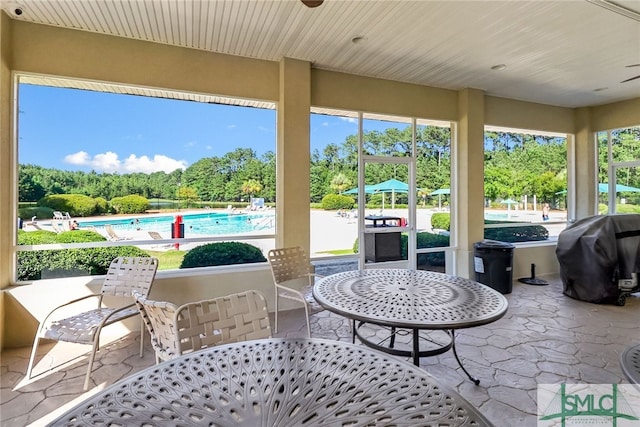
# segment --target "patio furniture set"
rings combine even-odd
[[[479,283],[439,273],[397,269],[377,269],[339,273],[314,281],[313,269],[304,251],[299,248],[274,249],[268,253],[276,290],[276,301],[282,297],[297,300],[305,305],[307,328],[310,336],[309,314],[316,310],[327,309],[353,320],[353,344],[308,338],[272,339],[266,301],[263,295],[254,290],[177,306],[169,302],[150,300],[147,295],[157,267],[156,259],[118,259],[112,264],[114,274],[108,275],[100,295],[109,293],[109,285],[118,278],[115,294],[123,295],[130,303],[118,310],[94,309],[90,322],[79,323],[90,333],[76,334],[91,337],[76,341],[92,343],[93,347],[85,383],[87,389],[101,328],[119,319],[139,313],[150,334],[157,364],[106,388],[59,417],[51,425],[104,425],[113,420],[140,425],[179,425],[185,422],[195,425],[356,425],[431,425],[436,424],[490,426],[490,422],[459,394],[419,368],[419,359],[452,349],[460,366],[475,384],[479,383],[462,365],[455,347],[455,330],[485,324],[501,318],[507,310],[507,301],[500,293]],[[39,338],[53,336],[65,341],[68,336],[45,331],[60,329],[88,317],[84,314],[71,318],[41,325],[34,346],[28,372],[30,378]],[[387,354],[412,357],[412,364]],[[355,345],[356,336],[365,346]]]

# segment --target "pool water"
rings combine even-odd
[[[484,218],[488,220],[503,220],[508,219],[508,214],[492,213],[485,213]]]
[[[187,214],[182,215],[185,234],[210,235],[224,235],[248,233],[275,227],[274,215],[257,213],[248,214],[244,213],[208,212],[209,213]],[[115,230],[132,231],[140,230],[147,231],[153,231],[171,233],[172,225],[176,219],[176,215],[166,215],[149,217],[143,216],[137,218],[79,221],[80,229],[92,226],[99,228],[110,224]]]

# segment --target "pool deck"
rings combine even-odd
[[[328,251],[347,250],[352,248],[359,232],[357,219],[338,215],[336,211],[311,210],[310,214],[311,224],[311,252],[312,256],[332,255]],[[542,223],[540,211],[518,211],[511,209],[509,220],[541,224],[548,228],[551,236],[557,236],[566,225],[566,217],[564,212],[552,212],[550,221]],[[127,230],[116,228],[117,234],[127,240],[136,241],[149,241],[149,244],[139,245],[145,249],[160,250],[171,249],[170,245],[153,242],[148,230]],[[252,239],[242,240],[242,236],[250,235],[255,236],[274,234],[276,229],[266,227],[252,232],[235,235],[237,241],[245,241],[267,251],[273,247],[273,239]],[[115,220],[126,220],[145,217],[158,216],[174,216],[178,215],[199,214],[209,211],[201,209],[138,215],[118,215],[111,217]],[[417,214],[417,230],[431,231],[431,214],[448,211],[435,209],[418,209]],[[383,214],[388,216],[407,217],[407,209],[385,209]],[[36,223],[41,229],[54,231],[51,225],[52,220],[41,220]],[[170,229],[165,230],[156,230],[163,238],[171,239]],[[486,212],[495,215],[507,215],[507,209],[502,210],[486,210]],[[206,236],[199,234],[190,235],[189,230],[185,228],[185,238],[201,238]],[[193,242],[179,245],[181,249],[188,249],[200,243]],[[105,216],[81,219],[85,221],[105,221]],[[30,222],[26,222],[23,228],[27,231],[37,230]],[[272,210],[255,211],[245,212],[250,215],[254,213],[262,215],[266,212],[275,212]],[[380,215],[380,210],[367,210],[365,215]],[[209,210],[216,213],[230,213],[225,209]]]

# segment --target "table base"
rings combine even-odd
[[[481,381],[474,377],[467,371],[457,353],[455,345],[455,330],[431,330],[428,332],[416,328],[412,329],[384,326],[353,320],[353,343],[356,337],[367,346],[392,355],[404,357],[412,357],[415,366],[419,366],[419,359],[422,357],[428,357],[444,353],[452,348],[456,360],[463,371],[474,384],[478,385]],[[397,337],[410,337],[410,348],[402,348],[402,343],[398,347],[396,340]],[[431,343],[432,348],[425,349],[423,345],[421,348],[421,343]],[[368,334],[364,334],[361,330],[363,327],[373,331]],[[445,337],[433,337],[433,334],[445,335]]]

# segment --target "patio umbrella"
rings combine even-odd
[[[395,179],[392,179],[376,184],[370,186],[369,190],[374,193],[379,192],[383,193],[382,196],[382,208],[384,211],[384,204],[385,198],[383,194],[389,192],[393,194],[391,200],[393,209],[395,205],[395,193],[408,193],[409,188],[408,184]]]
[[[368,194],[378,193],[382,193],[382,208],[384,211],[384,201],[385,203],[384,193],[391,192],[392,194],[392,209],[394,206],[394,197],[395,193],[407,193],[409,186],[405,183],[395,179],[389,179],[391,180],[384,181],[377,184],[365,185],[365,193]],[[358,194],[358,189],[357,187],[350,190],[344,192],[341,194]]]
[[[620,184],[616,184],[615,189],[616,193],[621,192],[640,192],[640,188],[633,187]],[[609,188],[609,184],[607,183],[600,183],[598,186],[599,192],[606,193],[608,193]]]
[[[509,198],[500,202],[503,204],[507,204],[508,205],[508,209],[507,218],[511,217],[510,216],[511,206],[511,204],[518,204],[519,202]]]
[[[444,195],[449,195],[450,193],[450,189],[448,188],[441,188],[430,193],[431,196],[438,195],[438,199],[439,211],[441,208],[441,196]]]
[[[616,193],[621,192],[640,192],[640,188],[628,186],[620,184],[616,184],[616,188],[615,186]],[[598,187],[599,192],[604,193],[608,193],[609,186],[608,183],[600,183],[599,182]],[[563,190],[561,191],[554,193],[556,194],[566,194],[568,190]]]

